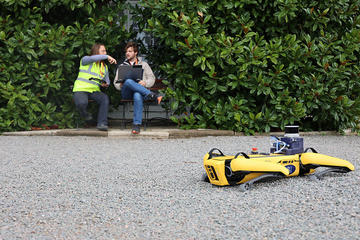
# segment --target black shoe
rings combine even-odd
[[[157,94],[153,92],[149,92],[151,93],[147,95],[145,99],[149,101],[156,101],[158,105],[159,104],[160,104],[163,97],[158,95],[159,94]]]
[[[140,125],[133,125],[132,132],[132,134],[139,134],[140,132]]]
[[[87,122],[89,122],[93,120],[92,115],[88,113],[85,117],[84,120]]]
[[[98,125],[97,128],[98,130],[103,131],[107,131],[108,130],[108,126],[104,124],[100,124],[102,125]]]

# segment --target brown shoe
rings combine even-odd
[[[146,96],[145,100],[152,101],[154,101],[158,103],[156,104],[160,104],[163,97],[153,92],[150,92],[150,94]]]
[[[140,132],[140,125],[133,125],[132,132],[132,134],[139,134]]]

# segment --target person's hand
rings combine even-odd
[[[145,87],[146,85],[145,81],[142,80],[138,82],[139,84]]]
[[[112,58],[114,57],[108,56],[108,60],[110,64],[117,64],[117,63],[116,59]]]
[[[102,82],[101,85],[101,87],[106,88],[110,85],[105,82]]]

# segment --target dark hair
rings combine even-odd
[[[128,48],[132,47],[134,51],[134,52],[138,52],[138,48],[136,43],[134,42],[128,42],[125,48],[125,52]]]
[[[97,55],[99,54],[99,50],[101,46],[105,46],[104,44],[100,43],[95,43],[92,47],[90,53],[90,55]]]

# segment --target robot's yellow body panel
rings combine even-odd
[[[349,170],[350,171],[354,171],[355,169],[353,165],[349,162],[345,160],[339,158],[328,156],[323,154],[309,152],[301,154],[301,161],[303,165],[306,165],[313,164],[325,167],[343,167]]]

